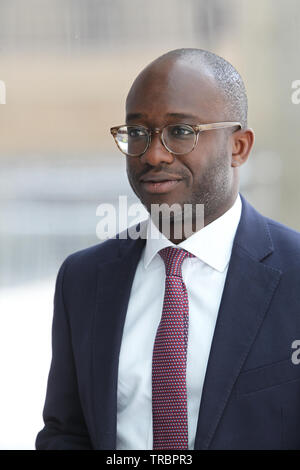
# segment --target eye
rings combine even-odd
[[[145,137],[146,135],[146,131],[141,128],[130,128],[128,131],[128,136],[132,138]]]
[[[187,137],[193,135],[194,132],[192,128],[185,126],[175,125],[177,126],[172,126],[170,129],[170,133],[172,137],[179,137],[177,138]]]

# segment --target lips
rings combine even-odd
[[[141,181],[141,183],[145,191],[151,193],[166,193],[174,189],[182,180],[164,180],[160,181]]]
[[[145,191],[152,193],[166,193],[174,189],[182,180],[181,176],[175,175],[171,175],[163,172],[159,173],[151,173],[151,172],[140,178],[140,182]]]
[[[163,173],[156,174],[152,173],[153,174],[149,173],[145,176],[140,178],[140,181],[143,182],[156,182],[181,180],[182,179],[180,176],[174,175],[170,175]]]

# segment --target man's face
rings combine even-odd
[[[135,193],[149,212],[152,204],[180,204],[183,209],[183,204],[204,204],[204,210],[205,218],[210,218],[221,212],[232,196],[233,188],[233,170],[231,166],[231,144],[228,130],[220,129],[201,132],[196,147],[189,154],[176,156],[168,152],[162,144],[158,134],[153,135],[150,147],[141,157],[133,157],[127,156],[127,173],[130,184]],[[173,61],[157,65],[143,72],[135,82],[128,95],[126,106],[126,124],[139,124],[149,128],[161,128],[169,124],[183,123],[188,124],[205,124],[215,122],[225,121],[223,97],[212,76],[205,70],[201,73],[188,64]],[[161,176],[179,179],[168,184],[160,185],[155,185],[143,182],[143,178],[158,177]]]

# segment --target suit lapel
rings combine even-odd
[[[233,387],[258,332],[280,279],[281,272],[261,262],[265,258],[271,254],[273,250],[272,242],[268,227],[264,218],[241,196],[243,206],[241,218],[235,239],[217,320],[208,362],[199,412],[195,444],[195,449],[207,449],[210,445],[231,393]]]
[[[98,273],[97,302],[94,321],[93,340],[92,389],[96,424],[97,440],[101,449],[116,449],[117,390],[118,364],[123,329],[132,285],[136,269],[146,240],[140,238],[136,240],[116,240],[110,250],[108,247],[108,260],[101,262]],[[116,258],[111,259],[114,253]]]

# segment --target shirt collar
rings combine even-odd
[[[143,253],[143,257],[144,267],[147,269],[152,261],[161,249],[170,246],[179,247],[185,249],[210,266],[220,272],[224,271],[228,264],[230,259],[232,247],[236,231],[240,220],[242,205],[239,193],[233,206],[221,216],[182,242],[176,245],[169,240],[160,232],[152,221],[150,215],[146,222],[145,229],[147,232],[145,249]]]

